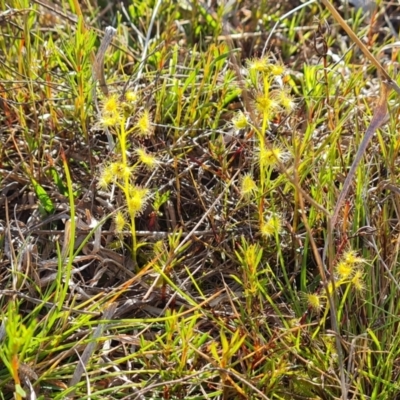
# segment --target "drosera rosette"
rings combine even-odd
[[[262,118],[269,122],[271,121],[280,110],[280,105],[276,98],[268,91],[264,92],[258,91],[255,96],[255,108],[259,113]]]
[[[329,281],[326,286],[322,287],[318,294],[308,294],[309,298],[316,302],[325,300],[324,313],[321,319],[318,327],[312,335],[314,339],[325,322],[328,316],[330,306],[330,302],[326,301],[329,296],[333,296],[335,292],[340,293],[337,314],[337,319],[341,321],[341,313],[343,312],[345,303],[349,298],[351,290],[352,288],[354,293],[363,294],[366,287],[364,280],[363,264],[367,262],[364,258],[357,256],[357,253],[353,250],[349,249],[344,252],[337,263],[334,271],[333,280]]]
[[[142,213],[144,209],[147,204],[150,197],[150,189],[135,185],[131,185],[128,190],[127,197],[127,207],[129,215],[133,218],[137,217]]]
[[[125,99],[127,103],[131,104],[135,104],[139,99],[139,95],[136,91],[132,90],[127,90],[125,94]]]
[[[119,114],[115,113],[113,114],[106,114],[101,117],[100,121],[100,125],[107,128],[115,127],[117,124],[121,123],[121,118]]]
[[[265,78],[270,82],[277,78],[281,78],[284,77],[287,71],[285,66],[281,62],[274,60],[267,55],[259,58],[253,58],[247,61],[247,71],[249,78],[250,82],[256,87],[260,79],[266,82]]]
[[[148,152],[143,148],[140,147],[135,150],[135,152],[138,158],[138,161],[145,167],[150,170],[155,168],[159,163],[158,158]]]
[[[98,187],[103,190],[108,190],[111,184],[115,184],[123,189],[125,184],[126,180],[131,180],[136,166],[130,166],[125,163],[121,161],[116,161],[108,164],[101,169],[98,182]]]
[[[107,164],[109,165],[102,166],[100,170],[97,186],[100,190],[108,191],[110,187],[114,182],[114,174],[113,176],[111,164]]]
[[[284,76],[287,71],[285,66],[281,63],[277,61],[274,62],[269,64],[269,70],[272,76],[276,77],[280,77]]]
[[[246,129],[249,125],[249,120],[248,118],[243,111],[238,111],[234,116],[231,121],[231,123],[233,127],[236,131],[241,131],[239,130]]]
[[[325,296],[319,292],[314,292],[310,293],[300,292],[299,294],[300,298],[304,301],[310,311],[312,311],[316,314],[319,315],[326,305],[326,296]]]
[[[148,109],[144,109],[144,110],[140,112],[138,116],[135,124],[133,130],[136,136],[137,136],[141,138],[147,138],[153,135],[154,133],[154,127],[152,123],[152,118],[149,110]]]
[[[274,60],[267,56],[258,58],[253,58],[247,61],[247,71],[250,83],[255,87],[257,87],[259,83],[260,79],[264,82],[272,82],[276,78],[282,78],[286,72],[286,68],[280,61]]]
[[[263,131],[269,128],[270,123],[276,119],[281,119],[283,116],[288,115],[294,111],[297,106],[296,102],[290,93],[291,92],[290,88],[286,87],[281,80],[277,81],[274,85],[270,80],[265,80],[261,88],[255,91],[253,95],[254,101],[254,108],[258,114],[258,116],[263,123]]]
[[[327,286],[327,291],[331,294],[333,293],[334,289],[337,290],[342,286],[346,288],[343,295],[343,299],[347,297],[348,293],[352,288],[359,292],[363,292],[365,288],[364,277],[364,272],[362,266],[367,261],[362,258],[357,256],[355,251],[349,250],[345,252],[336,265],[335,268],[334,282],[330,282]]]
[[[283,149],[281,145],[277,144],[265,143],[264,140],[260,142],[259,147],[255,149],[254,153],[255,163],[258,167],[260,172],[260,180],[259,185],[261,193],[263,193],[269,189],[271,181],[271,177],[274,170],[279,169],[286,164],[288,160],[290,160],[291,156],[289,152]]]
[[[364,293],[366,289],[366,285],[364,279],[364,273],[361,269],[357,269],[352,278],[350,283],[351,285],[357,292]]]
[[[114,230],[116,234],[122,234],[125,230],[125,228],[129,225],[128,218],[125,211],[121,210],[117,210],[114,215],[113,219],[114,225]]]
[[[261,57],[257,58],[258,57],[247,60],[247,68],[249,72],[256,72],[267,73],[269,69],[269,61],[268,57]]]
[[[103,100],[101,109],[103,114],[112,114],[120,111],[120,107],[121,105],[117,94],[112,94]]]
[[[265,215],[260,224],[260,232],[262,236],[264,239],[268,239],[272,237],[275,237],[281,233],[283,225],[282,217],[277,213],[273,212],[270,212]]]
[[[359,257],[355,251],[350,249],[344,252],[344,253],[340,258],[336,266],[335,265],[336,285],[339,286],[348,283],[356,288],[356,290],[363,291],[364,286],[363,277],[364,274],[362,265],[363,266],[366,262],[365,258]]]
[[[118,161],[110,164],[109,168],[110,168],[113,174],[115,181],[115,183],[120,183],[123,188],[123,184],[127,181],[132,180],[134,171],[135,171],[135,166],[131,166],[122,161]]]
[[[284,164],[290,160],[291,156],[290,152],[284,149],[281,145],[271,144],[269,145],[263,144],[255,149],[256,157],[256,164],[257,164],[265,168],[270,167],[274,168],[280,164]]]
[[[279,60],[274,60],[267,55],[259,58],[253,58],[248,60],[247,65],[248,70],[261,73],[269,76],[270,77],[279,76],[283,76],[286,72],[286,68]]]
[[[264,135],[269,127],[270,122],[284,114],[289,114],[296,108],[296,104],[290,93],[290,88],[286,79],[287,69],[282,63],[267,56],[253,59],[247,63],[247,83],[250,89],[253,100],[254,109],[257,113],[261,123],[260,135]]]
[[[100,123],[101,125],[109,128],[114,127],[123,122],[123,112],[122,105],[118,98],[118,94],[113,94],[105,98],[101,103],[101,112]]]
[[[243,197],[247,199],[249,199],[253,197],[258,191],[258,189],[256,181],[255,181],[250,173],[245,173],[240,179],[240,192]]]
[[[276,89],[271,92],[271,96],[277,103],[280,107],[281,110],[287,112],[285,113],[289,114],[295,110],[297,105],[294,99],[290,94],[290,93],[289,89],[285,88],[281,88],[283,89]]]
[[[126,91],[122,98],[122,106],[124,114],[125,120],[126,125],[131,127],[131,122],[134,118],[133,117],[137,115],[138,115],[139,111],[138,112],[139,107],[138,106],[140,102],[140,93],[136,91],[132,90],[127,90],[129,91]]]

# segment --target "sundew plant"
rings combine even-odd
[[[239,399],[349,399],[374,400],[400,398],[399,369],[399,270],[400,235],[398,107],[396,67],[400,61],[396,46],[398,5],[377,3],[372,12],[339,2],[278,2],[274,1],[182,2],[128,0],[121,2],[58,0],[0,0],[0,399],[8,399]]]

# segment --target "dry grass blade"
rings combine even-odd
[[[400,95],[400,88],[394,80],[390,76],[379,62],[362,42],[350,27],[344,20],[340,15],[332,4],[327,0],[321,0],[324,5],[328,8],[332,15],[335,19],[357,45],[364,54],[370,61],[378,70],[380,74],[384,77],[387,82],[388,86],[392,89],[396,91],[396,93]]]
[[[105,33],[98,51],[96,55],[95,60],[93,67],[93,75],[95,79],[99,82],[99,86],[104,95],[108,95],[109,93],[105,77],[104,68],[104,60],[105,54],[108,48],[111,43],[113,38],[116,33],[116,29],[110,26],[105,28]]]
[[[384,82],[381,86],[381,94],[372,119],[370,124],[366,131],[352,164],[345,181],[341,192],[337,201],[331,221],[332,229],[335,228],[340,210],[350,188],[350,186],[356,172],[357,167],[362,158],[371,139],[376,130],[386,122],[387,110],[388,87]]]
[[[85,371],[85,367],[89,361],[94,351],[97,344],[96,341],[102,334],[106,328],[106,324],[100,323],[97,327],[92,337],[92,342],[88,344],[83,353],[77,365],[69,384],[72,387],[76,385],[81,379],[82,375]],[[113,316],[115,312],[117,307],[117,303],[111,303],[108,307],[104,312],[103,316],[104,320],[110,320]],[[73,392],[68,396],[73,397]]]

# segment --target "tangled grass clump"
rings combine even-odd
[[[394,118],[378,129],[343,202],[338,205],[345,180],[373,113],[384,108],[369,61],[361,57],[328,13],[310,1],[290,11],[291,4],[270,2],[192,3],[157,2],[152,10],[140,0],[101,9],[102,1],[80,5],[78,1],[29,2],[22,0],[1,1],[0,124],[0,359],[1,398],[192,399],[374,399],[399,397],[398,370],[398,239],[397,160],[400,147]],[[390,42],[381,8],[367,23],[358,12],[347,10],[354,31],[367,31],[371,50]],[[394,51],[388,67],[400,60]],[[332,216],[337,208],[337,221],[332,225]],[[391,117],[396,115],[391,96]]]

